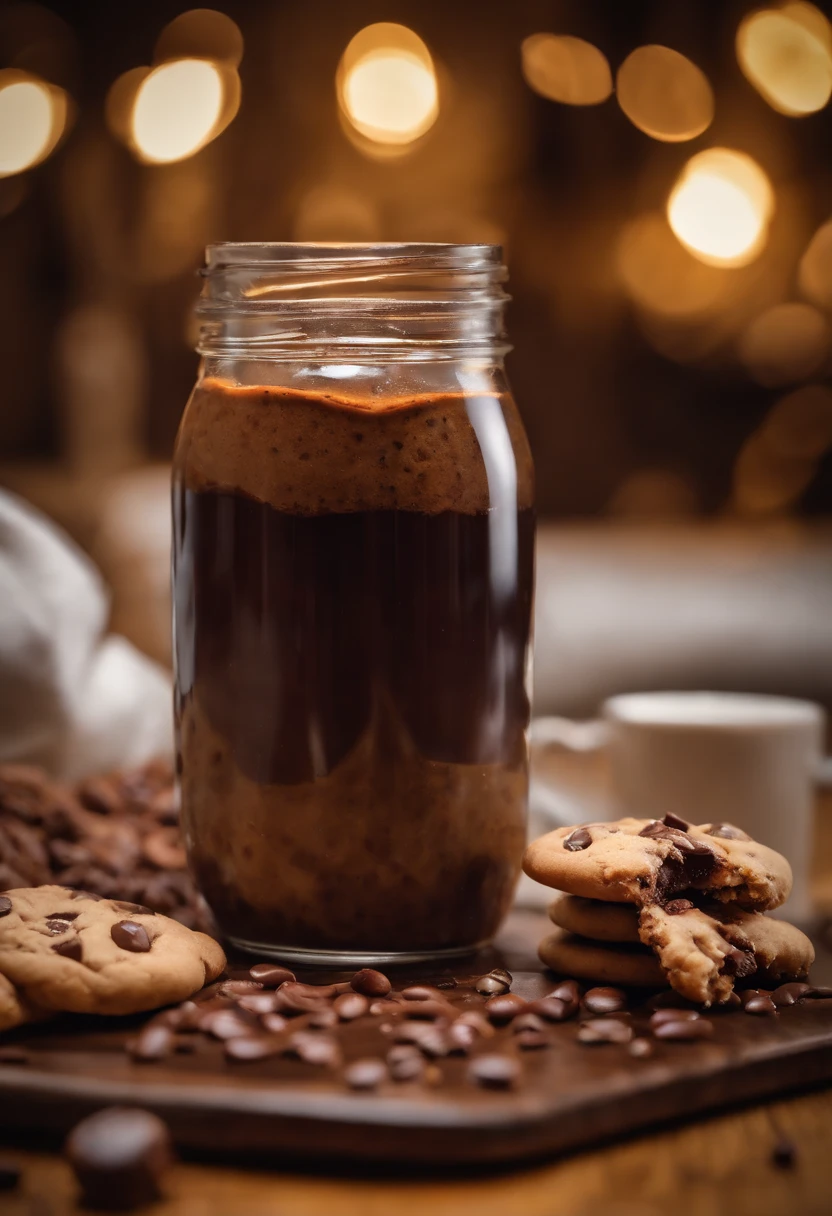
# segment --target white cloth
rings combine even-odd
[[[55,775],[70,779],[89,773],[142,762],[156,755],[172,754],[170,677],[164,670],[137,651],[125,638],[105,635],[110,601],[100,574],[81,550],[45,517],[14,495],[0,491],[0,762],[41,763]]]

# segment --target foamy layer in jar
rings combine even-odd
[[[534,496],[531,454],[517,409],[510,396],[453,394],[379,398],[351,398],[272,387],[243,387],[210,378],[196,387],[181,423],[175,462],[177,473],[188,488],[238,491],[287,513],[312,514],[395,509],[433,514],[445,511],[475,514],[500,506],[530,507]]]

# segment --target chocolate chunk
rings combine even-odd
[[[170,1027],[161,1022],[152,1022],[145,1026],[131,1045],[129,1053],[136,1062],[154,1062],[167,1057],[172,1052],[174,1043],[174,1032]]]
[[[533,1012],[525,1012],[514,1018],[511,1024],[512,1033],[517,1034],[525,1030],[535,1030],[541,1032],[545,1030],[545,1024],[544,1020]]]
[[[629,1054],[635,1058],[648,1058],[654,1054],[654,1047],[651,1041],[645,1037],[639,1037],[632,1040],[629,1045],[628,1050]]]
[[[235,1009],[229,1008],[213,1010],[201,1015],[199,1022],[199,1029],[217,1039],[226,1040],[250,1033],[254,1022],[246,1018],[244,1014]]]
[[[632,1027],[626,1022],[614,1017],[602,1017],[589,1020],[581,1024],[578,1031],[578,1042],[585,1044],[593,1044],[612,1043],[621,1044],[631,1042],[634,1033]]]
[[[277,1011],[291,1015],[318,1011],[323,1008],[327,1007],[327,995],[319,995],[319,993],[327,993],[327,988],[316,990],[310,986],[294,981],[285,981],[277,990]]]
[[[281,1049],[280,1043],[275,1036],[267,1034],[249,1034],[227,1039],[224,1044],[224,1053],[227,1058],[234,1061],[245,1062],[258,1061],[277,1054]]]
[[[555,998],[570,1004],[578,1004],[583,994],[583,989],[579,983],[573,979],[569,979],[560,982],[547,996]]]
[[[151,948],[151,941],[144,926],[132,921],[127,920],[116,923],[111,929],[111,937],[115,944],[126,951],[139,953],[148,952]]]
[[[237,1003],[239,1008],[251,1013],[259,1015],[275,1012],[276,993],[272,992],[258,992],[241,997]]]
[[[253,995],[262,992],[264,986],[260,983],[255,981],[226,980],[221,983],[218,988],[218,992],[222,996],[237,998]]]
[[[626,1009],[627,1001],[626,995],[621,989],[610,987],[596,987],[587,991],[583,999],[583,1006],[590,1012],[596,1014],[618,1013]]]
[[[773,992],[771,998],[775,1006],[779,1008],[797,1003],[811,991],[811,987],[808,983],[790,982],[781,985]]]
[[[701,1016],[699,1012],[689,1009],[661,1009],[653,1013],[649,1020],[650,1029],[654,1029],[659,1026],[669,1022],[686,1021],[695,1021],[699,1020]]]
[[[394,1081],[408,1081],[420,1079],[424,1074],[426,1067],[426,1063],[424,1058],[417,1048],[404,1044],[399,1044],[391,1048],[386,1057],[386,1062],[390,1075]]]
[[[489,973],[489,975],[504,983],[510,987],[513,981],[512,975],[505,968],[493,968]]]
[[[94,902],[99,902],[102,900],[102,896],[83,889],[71,889],[69,892],[69,897],[73,899],[79,899],[81,898],[88,899]]]
[[[333,1068],[339,1066],[341,1061],[341,1050],[339,1044],[332,1036],[320,1032],[296,1031],[290,1036],[285,1048],[285,1054],[294,1056],[306,1063],[323,1067]]]
[[[540,1017],[550,1022],[561,1022],[567,1020],[577,1012],[578,1003],[568,1003],[555,997],[546,997],[529,1002],[527,1008],[529,1013]]]
[[[136,914],[148,915],[152,916],[156,914],[150,909],[142,905],[125,901],[113,900],[112,902],[113,906],[116,910]]]
[[[388,1070],[385,1061],[379,1058],[364,1058],[353,1062],[345,1068],[343,1076],[345,1081],[349,1088],[357,1090],[373,1090],[379,1087],[388,1077]]]
[[[369,968],[365,968],[357,972],[350,981],[350,985],[356,992],[369,997],[385,997],[392,990],[392,985],[389,979],[383,973]]]
[[[0,917],[4,917],[10,913],[12,909],[12,901],[7,895],[0,895]]]
[[[48,922],[63,922],[67,925],[79,917],[79,912],[75,911],[69,911],[67,912],[61,912],[50,914],[48,914],[46,918]]]
[[[82,943],[79,937],[75,936],[62,942],[56,942],[52,944],[51,948],[56,954],[80,963],[83,957]]]
[[[512,992],[494,996],[487,1000],[484,1007],[486,1013],[490,1020],[498,1024],[503,1024],[508,1022],[526,1009],[527,1003],[524,999]]]
[[[478,1037],[493,1037],[496,1032],[488,1020],[479,1011],[473,1010],[467,1010],[456,1018],[452,1026],[452,1030],[464,1024],[474,1030]]]
[[[564,849],[568,851],[581,851],[589,847],[592,843],[592,835],[586,827],[579,827],[575,829],[564,839],[563,844]]]
[[[765,994],[759,993],[743,1001],[744,1013],[761,1016],[776,1014],[777,1009],[771,998]]]
[[[287,1019],[275,1012],[261,1015],[260,1020],[261,1024],[266,1031],[271,1034],[277,1034],[285,1030],[289,1025]]]
[[[476,1042],[481,1036],[477,1029],[471,1024],[457,1019],[447,1030],[446,1036],[449,1047],[449,1055],[467,1055]]]
[[[378,1016],[389,1015],[390,1013],[400,1011],[402,1005],[394,1000],[379,999],[371,1002],[369,1009],[369,1013],[374,1016]]]
[[[729,823],[718,823],[710,825],[706,830],[706,834],[715,837],[728,839],[750,841],[751,837],[741,829]]]
[[[664,1022],[653,1027],[653,1034],[657,1039],[684,1042],[699,1040],[711,1037],[714,1029],[713,1023],[703,1018],[695,1020],[684,1020],[678,1019]]]
[[[832,998],[832,987],[824,986],[810,986],[809,991],[804,994],[804,998],[809,999],[827,999]]]
[[[519,1031],[515,1036],[515,1042],[518,1048],[522,1051],[544,1049],[550,1047],[551,1043],[546,1034],[542,1031],[530,1028]]]
[[[663,822],[665,826],[685,832],[689,831],[691,826],[688,822],[672,813],[667,813],[663,818]]]
[[[468,1065],[467,1074],[470,1081],[484,1088],[501,1089],[509,1089],[515,1086],[520,1076],[520,1067],[516,1060],[509,1056],[492,1053],[478,1056],[472,1059]]]
[[[169,1133],[164,1123],[150,1112],[136,1108],[109,1107],[79,1122],[66,1141],[65,1153],[82,1189],[84,1205],[94,1208],[132,1210],[162,1198],[161,1181],[172,1155]]]
[[[17,1046],[10,1045],[6,1046],[0,1046],[0,1065],[24,1065],[30,1063],[30,1055],[24,1048]]]
[[[393,1005],[394,1009],[408,1018],[414,1018],[424,1020],[433,1020],[455,1016],[456,1012],[453,1006],[445,1001],[430,1000],[409,1002],[402,1005]]]
[[[694,904],[690,900],[684,899],[676,899],[668,902],[664,905],[665,911],[670,915],[680,915],[694,908]]]
[[[743,978],[753,974],[757,971],[757,964],[756,959],[752,951],[732,947],[724,958],[720,970],[722,974]]]
[[[415,1045],[428,1056],[442,1058],[451,1052],[452,1045],[442,1028],[434,1024],[421,1022],[407,1021],[394,1029],[394,1038],[396,1042]]]
[[[369,1009],[369,1002],[367,997],[356,991],[350,993],[346,993],[336,997],[333,1003],[333,1009],[340,1019],[344,1021],[352,1021],[367,1014]]]
[[[269,962],[254,964],[249,970],[249,974],[252,980],[259,983],[265,988],[276,989],[286,982],[296,982],[296,975],[286,968]]]
[[[8,1192],[16,1189],[20,1181],[22,1174],[22,1169],[17,1163],[3,1156],[0,1160],[0,1192]]]
[[[415,985],[403,989],[401,993],[402,998],[406,1001],[413,1001],[418,1002],[422,1001],[435,1000],[445,1001],[445,997],[442,991],[432,986],[426,985]]]
[[[503,994],[508,992],[510,985],[499,979],[493,975],[485,975],[476,980],[475,989],[480,995],[490,996]]]

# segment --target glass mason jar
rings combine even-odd
[[[175,699],[183,826],[192,871],[219,924],[233,943],[256,954],[324,964],[377,963],[460,955],[491,939],[511,901],[525,840],[534,523],[532,463],[526,437],[503,371],[504,268],[499,247],[484,245],[294,245],[222,244],[209,247],[201,302],[200,373],[178,432],[173,474]]]

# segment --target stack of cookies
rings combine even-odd
[[[671,814],[660,820],[632,819],[557,829],[529,845],[523,867],[532,878],[561,892],[548,910],[556,928],[539,946],[540,959],[554,971],[593,981],[645,987],[671,987],[687,999],[705,1006],[729,1001],[736,980],[756,986],[806,978],[815,951],[806,935],[785,921],[764,915],[787,900],[793,880],[787,860],[729,823],[692,825]]]

